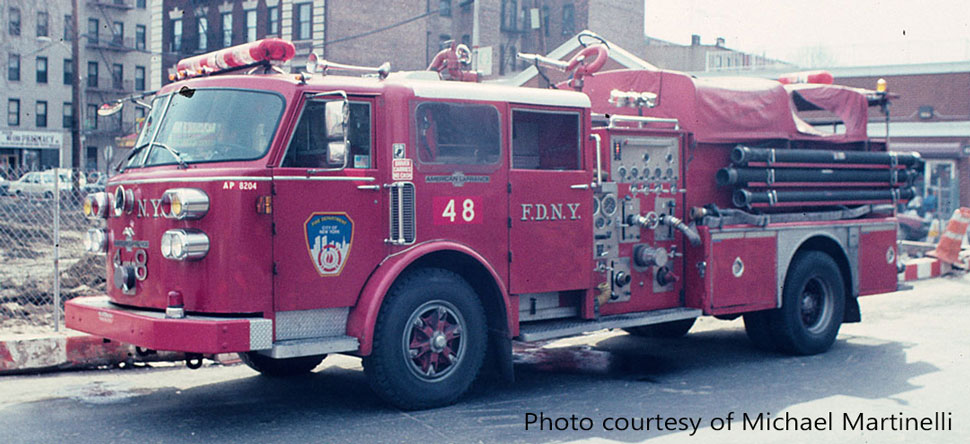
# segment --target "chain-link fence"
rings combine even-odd
[[[82,173],[75,179],[70,169],[49,170],[43,171],[26,171],[8,170],[0,171],[0,247],[0,333],[38,333],[63,328],[62,313],[63,302],[74,297],[101,293],[105,292],[105,258],[103,254],[86,253],[83,243],[84,235],[88,229],[104,223],[85,218],[82,211],[82,202],[87,193],[104,190],[104,180],[96,173]]]

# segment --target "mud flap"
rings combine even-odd
[[[489,330],[488,351],[486,358],[486,365],[483,369],[483,375],[487,375],[488,378],[511,384],[515,381],[512,353],[512,341],[507,336],[506,332],[501,331]]]
[[[845,307],[843,319],[842,323],[856,323],[861,322],[861,312],[857,297],[847,297],[845,301]]]

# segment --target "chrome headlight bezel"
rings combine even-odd
[[[105,253],[107,250],[107,234],[105,229],[92,228],[87,231],[83,237],[84,246],[86,251],[90,253]]]
[[[162,236],[160,244],[160,249],[163,256],[168,259],[182,261],[190,261],[199,260],[205,257],[209,250],[210,244],[208,236],[200,230],[194,229],[173,229],[165,232]]]
[[[106,218],[108,213],[107,209],[108,205],[108,195],[104,192],[95,192],[85,196],[83,204],[83,212],[85,216],[91,219]]]
[[[208,196],[203,190],[195,188],[178,188],[166,190],[162,197],[163,217],[178,220],[195,219],[199,219],[206,215],[210,206],[210,201]]]

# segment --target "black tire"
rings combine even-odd
[[[769,351],[775,351],[777,348],[773,340],[768,315],[771,311],[760,311],[744,314],[743,316],[745,331],[750,341],[759,349]]]
[[[812,355],[827,351],[834,342],[840,328],[844,314],[845,302],[845,290],[843,278],[835,261],[827,254],[817,251],[808,251],[797,254],[793,259],[786,277],[782,298],[782,306],[778,309],[766,312],[774,342],[780,351],[796,355]]]
[[[309,373],[320,364],[327,355],[318,355],[280,359],[276,359],[251,351],[252,352],[237,353],[243,363],[263,375],[273,377],[285,377],[301,375]]]
[[[374,392],[389,403],[406,410],[430,408],[454,403],[469,387],[481,369],[486,348],[486,323],[484,311],[474,289],[457,274],[444,269],[426,268],[407,273],[393,285],[381,307],[375,328],[372,354],[362,359],[365,373]]]
[[[667,338],[671,339],[683,337],[690,331],[697,318],[690,319],[686,319],[650,325],[624,328],[624,330],[634,336],[656,338]]]

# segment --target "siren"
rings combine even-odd
[[[806,83],[815,84],[833,84],[834,80],[834,76],[830,72],[822,70],[818,70],[816,71],[807,71],[784,74],[777,79],[781,84],[802,84]]]
[[[261,63],[284,62],[291,59],[295,54],[295,46],[291,42],[277,38],[269,38],[239,45],[183,59],[178,62],[174,73],[170,75],[170,80],[180,80],[239,68]]]

